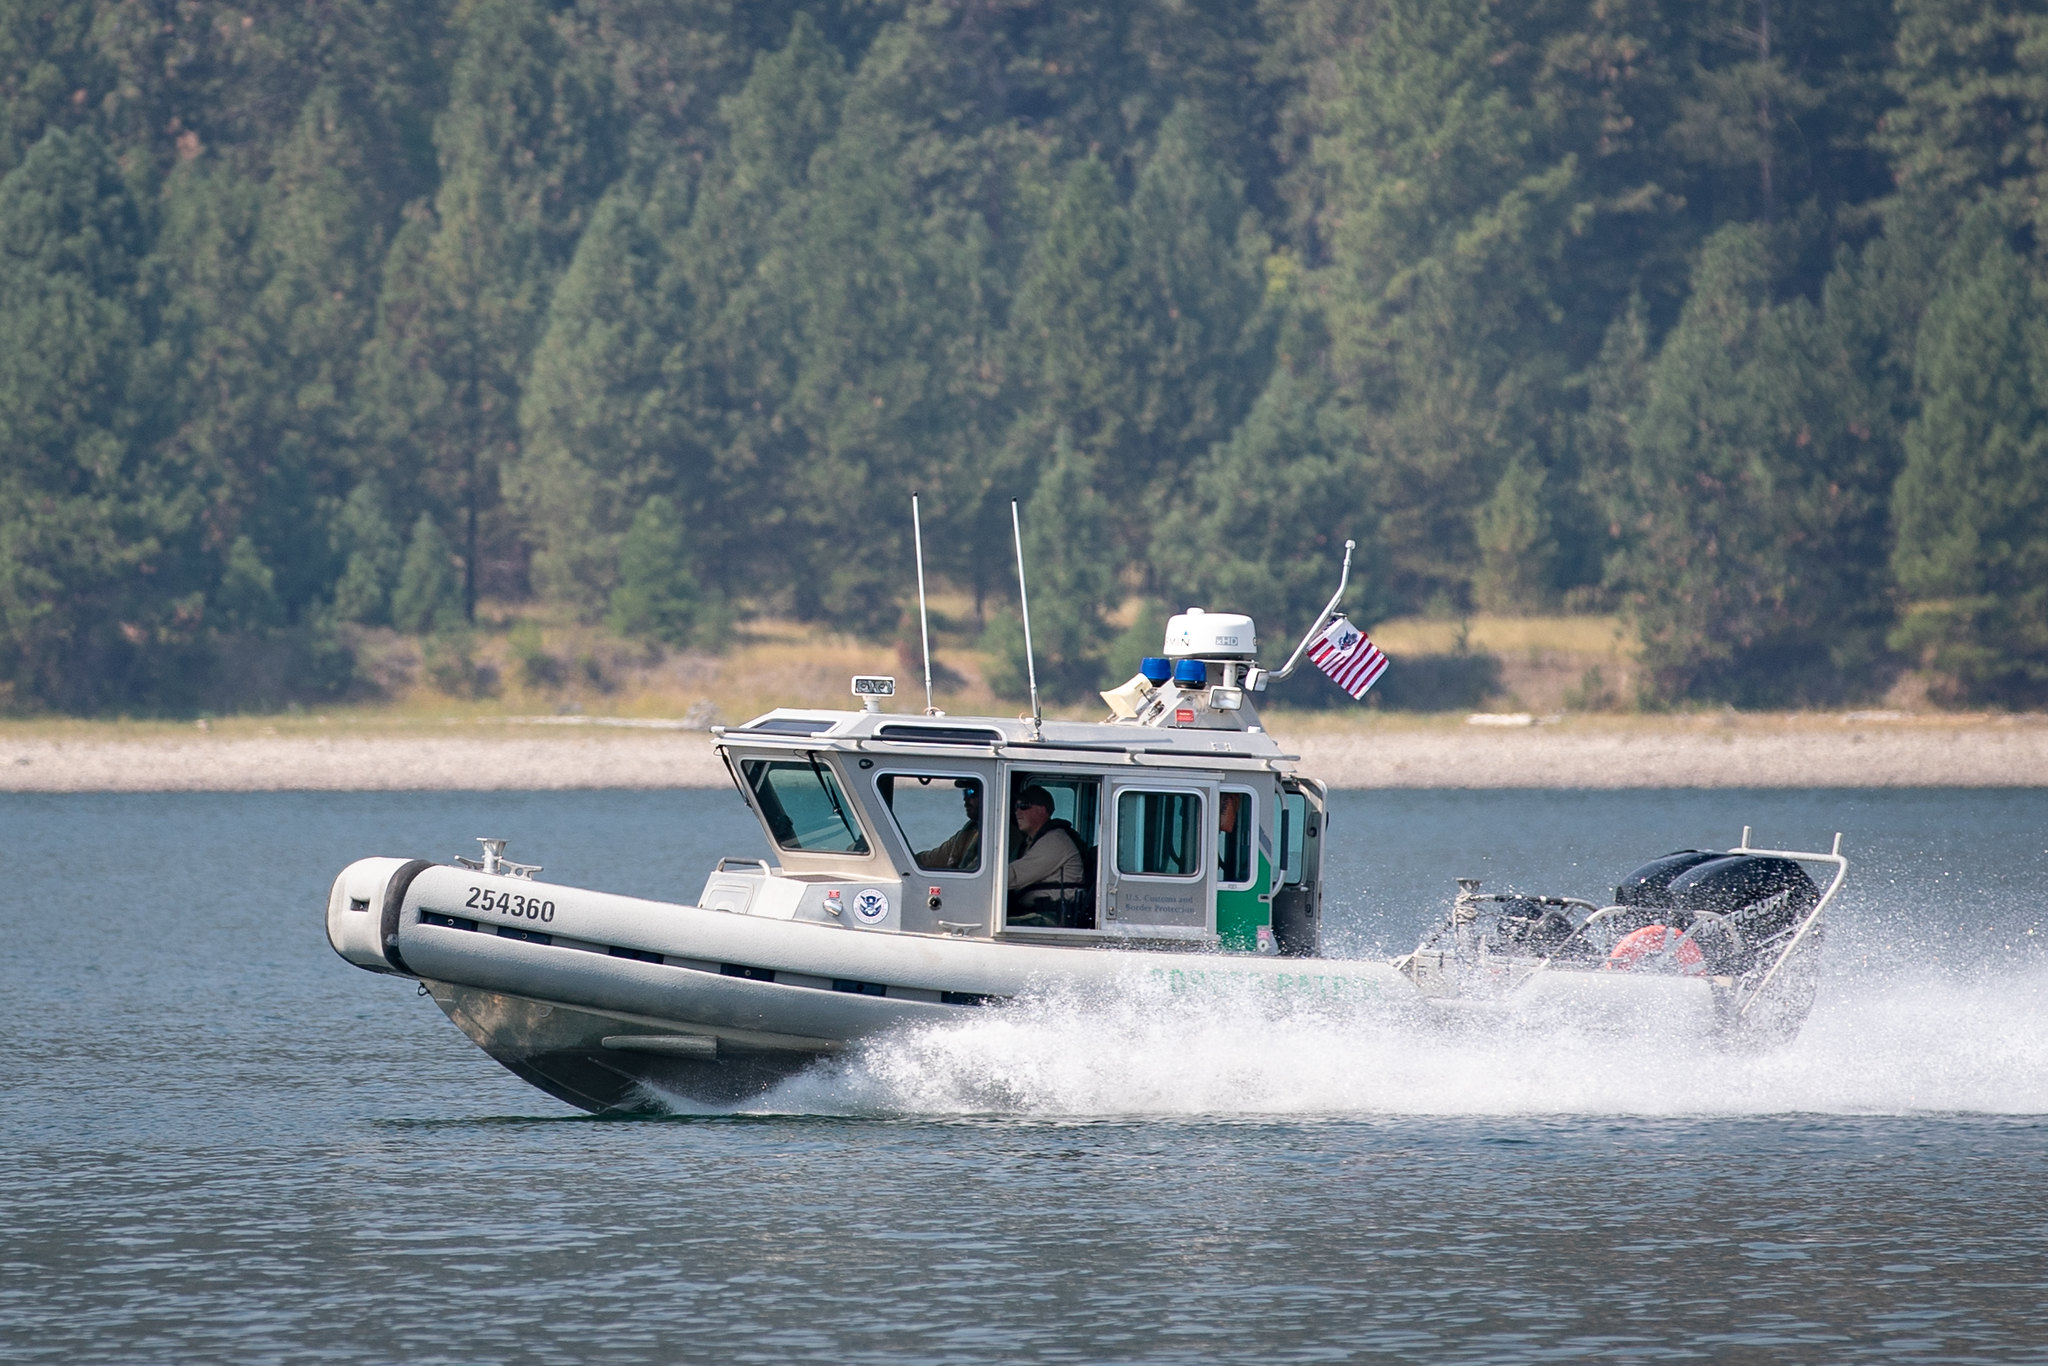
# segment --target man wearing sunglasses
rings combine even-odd
[[[1080,840],[1069,823],[1053,816],[1053,798],[1045,788],[1034,783],[1018,792],[1013,803],[1013,822],[1016,833],[1006,879],[1010,894],[1010,925],[1071,928],[1092,925],[1092,908],[1086,884],[1086,865]]]

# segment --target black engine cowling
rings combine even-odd
[[[1741,951],[1731,954],[1728,946],[1716,945],[1725,936],[1709,934],[1699,937],[1720,971],[1741,971],[1751,951],[1793,929],[1819,901],[1819,888],[1803,868],[1793,860],[1768,856],[1689,850],[1663,856],[1632,872],[1616,890],[1616,904],[1640,909],[1641,924],[1662,923],[1684,931],[1691,928],[1703,911],[1726,917],[1740,936]]]
[[[1674,880],[1705,863],[1728,857],[1716,851],[1680,850],[1651,861],[1628,875],[1615,890],[1615,905],[1659,909],[1671,908],[1671,886]]]
[[[1710,911],[1729,916],[1749,946],[1765,943],[1794,928],[1819,901],[1819,888],[1803,868],[1793,860],[1755,855],[1732,855],[1696,866],[1673,881],[1669,891],[1674,905],[1687,912]]]

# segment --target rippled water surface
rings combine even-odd
[[[1402,951],[1445,906],[1454,876],[1597,896],[1642,858],[1688,844],[1731,844],[1748,823],[1762,842],[1821,847],[1838,828],[1854,861],[1815,1014],[1797,1045],[1769,1057],[1726,1059],[1670,1039],[1418,1033],[1325,1012],[1275,1018],[1053,1000],[891,1038],[740,1113],[620,1123],[580,1117],[496,1068],[405,982],[350,969],[326,948],[319,917],[333,873],[365,852],[452,855],[495,833],[560,881],[691,900],[716,855],[760,853],[750,819],[726,793],[0,796],[0,1360],[1448,1361],[2048,1361],[2048,792],[1339,793],[1333,831],[1331,937],[1352,954]]]

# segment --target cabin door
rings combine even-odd
[[[1281,784],[1277,844],[1279,862],[1272,910],[1274,939],[1282,955],[1312,956],[1319,952],[1322,887],[1322,856],[1327,824],[1326,799],[1319,785],[1288,779]]]
[[[1002,808],[990,798],[992,775],[985,765],[909,758],[900,763],[886,762],[872,774],[872,789],[881,809],[884,840],[904,877],[900,925],[911,932],[987,932],[998,886],[999,856],[988,807]]]
[[[1273,952],[1271,907],[1276,867],[1275,828],[1278,786],[1270,777],[1228,776],[1220,783],[1217,798],[1216,918],[1215,927],[1221,948],[1244,952]]]
[[[1216,816],[1217,788],[1215,782],[1159,771],[1142,777],[1116,777],[1108,784],[1109,836],[1103,845],[1104,929],[1167,938],[1198,938],[1215,932]]]

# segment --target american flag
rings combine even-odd
[[[1355,699],[1361,698],[1378,680],[1387,668],[1388,660],[1363,631],[1339,615],[1309,649],[1309,658],[1335,682]]]

